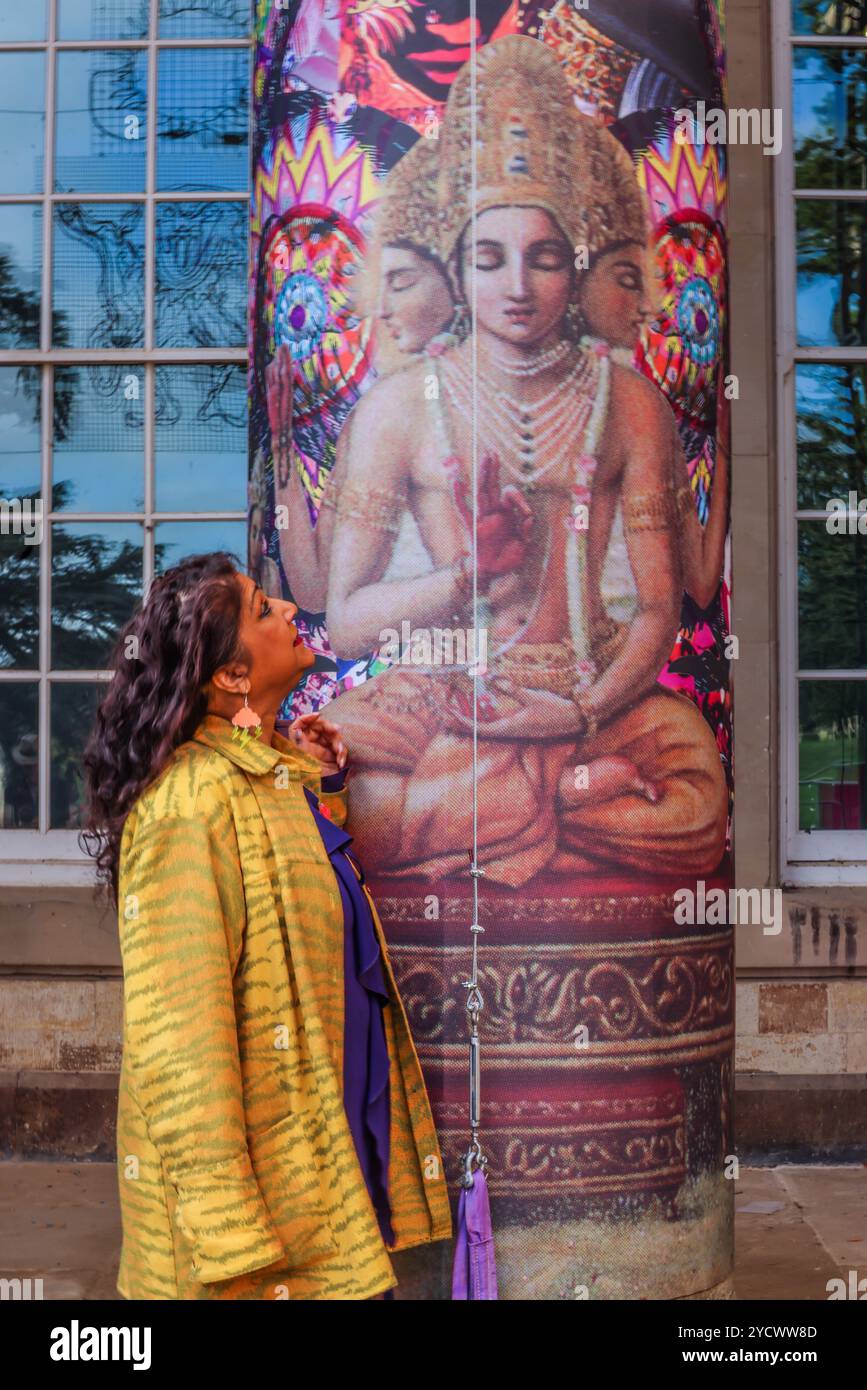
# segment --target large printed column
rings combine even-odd
[[[375,895],[428,1083],[454,1198],[468,1136],[465,988],[470,963],[473,667],[478,691],[477,801],[481,910],[482,1145],[487,1157],[501,1296],[506,1299],[725,1297],[731,1265],[732,931],[700,907],[730,882],[731,704],[729,691],[728,450],[725,155],[684,112],[726,102],[721,6],[716,0],[591,0],[591,4],[414,3],[261,2],[258,14],[251,293],[251,563],[266,590],[294,598],[319,659],[285,715],[329,705],[353,753],[351,833]],[[394,1255],[400,1297],[448,1297],[450,1250],[439,1245]],[[471,558],[474,469],[478,484],[475,610]]]

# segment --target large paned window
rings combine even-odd
[[[867,56],[867,3],[843,3],[839,0],[778,0],[776,41],[778,104],[790,113],[790,140],[778,162],[778,285],[781,537],[781,728],[783,877],[793,883],[867,882]]]
[[[246,286],[251,0],[24,0],[0,5],[0,502],[4,503],[0,536],[0,881],[64,881],[87,876],[77,845],[82,786],[80,760],[114,637],[155,573],[190,553],[226,548],[243,557],[246,547]]]

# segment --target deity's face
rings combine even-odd
[[[460,279],[468,301],[471,295],[472,273],[475,265],[477,327],[505,341],[528,347],[545,345],[562,337],[562,327],[573,283],[573,252],[569,243],[548,211],[537,207],[507,206],[490,208],[479,215],[473,229],[467,228],[460,244]]]
[[[380,289],[375,311],[389,332],[399,350],[408,353],[419,353],[432,338],[446,326],[453,312],[453,300],[447,277],[433,261],[406,246],[392,245],[382,249]]]
[[[644,322],[652,315],[653,306],[648,293],[647,249],[638,242],[629,242],[602,253],[591,268],[579,276],[578,303],[588,332],[609,342],[613,347],[636,348]]]

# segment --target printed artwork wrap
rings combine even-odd
[[[316,662],[282,711],[286,718],[327,705],[350,746],[353,844],[374,891],[429,1090],[455,1204],[469,1135],[466,988],[471,961],[474,671],[478,714],[477,776],[482,1079],[481,1118],[501,1299],[726,1297],[732,1257],[733,940],[725,912],[704,910],[731,883],[732,762],[725,147],[683,140],[683,109],[726,102],[722,0],[609,0],[541,5],[478,0],[473,31],[468,5],[447,0],[261,0],[257,14],[250,304],[250,567],[267,592],[293,598]],[[399,1298],[449,1297],[451,1251],[438,1245],[394,1257]]]

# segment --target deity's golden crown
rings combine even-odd
[[[540,206],[549,212],[575,247],[587,247],[591,256],[610,243],[633,239],[645,244],[649,230],[645,201],[628,152],[601,124],[577,111],[568,82],[555,54],[540,39],[509,34],[481,48],[476,61],[476,196],[474,202],[476,213],[501,205]],[[417,142],[437,146],[437,241],[440,257],[447,262],[471,216],[472,118],[471,64],[461,67],[450,89],[439,140]]]
[[[402,156],[386,177],[380,198],[375,207],[372,232],[374,244],[380,248],[403,239],[416,243],[438,255],[436,240],[436,194],[439,148],[439,141],[422,135],[406,154]]]

